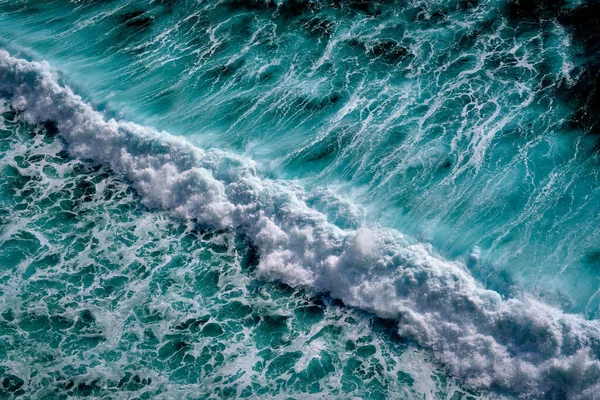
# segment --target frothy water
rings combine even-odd
[[[392,324],[315,297],[313,293],[256,280],[252,273],[255,263],[251,250],[232,232],[202,232],[193,224],[182,224],[163,213],[144,210],[128,185],[104,168],[92,166],[69,158],[51,126],[29,126],[3,103],[1,177],[0,183],[2,240],[0,351],[3,397],[62,398],[69,396],[93,396],[100,398],[228,398],[281,397],[285,394],[309,398],[358,396],[374,398],[393,397],[434,397],[436,392],[466,394],[397,336]]]
[[[598,307],[597,238],[598,201],[595,79],[595,42],[585,36],[585,16],[595,5],[482,2],[402,3],[263,1],[108,3],[55,1],[47,4],[0,1],[0,40],[13,55],[0,50],[0,89],[5,99],[4,208],[7,218],[2,233],[8,260],[3,291],[7,343],[22,338],[37,357],[48,330],[58,331],[47,368],[27,369],[15,359],[18,346],[8,347],[3,366],[7,391],[35,391],[51,382],[53,393],[110,395],[130,384],[148,396],[213,396],[418,397],[511,396],[590,399],[600,392],[600,326],[595,319]],[[62,72],[53,71],[48,63],[26,61],[21,57],[47,59]],[[145,342],[146,323],[155,336],[154,346]],[[361,334],[369,336],[368,345],[357,344]],[[320,339],[323,328],[334,336]],[[42,281],[43,291],[29,286]],[[215,339],[223,348],[210,350]],[[43,367],[41,359],[26,363]]]

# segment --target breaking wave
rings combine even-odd
[[[11,105],[31,123],[53,122],[72,156],[102,164],[129,180],[147,208],[170,211],[175,217],[193,221],[200,226],[235,231],[245,236],[259,256],[256,272],[261,278],[280,281],[295,287],[309,287],[343,301],[346,305],[359,308],[398,321],[398,333],[433,351],[433,357],[453,375],[470,387],[527,397],[542,396],[590,399],[600,392],[600,330],[597,321],[589,321],[527,297],[504,299],[497,293],[480,286],[461,263],[444,260],[433,252],[429,245],[414,242],[395,230],[378,227],[363,227],[357,230],[345,229],[329,221],[326,215],[309,207],[306,201],[308,194],[295,182],[262,178],[253,160],[218,150],[204,150],[193,146],[184,140],[137,124],[109,119],[86,103],[68,87],[61,86],[47,63],[25,61],[0,50],[0,91],[11,97]]]

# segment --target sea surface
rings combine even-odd
[[[253,398],[300,399],[600,399],[600,2],[593,0],[213,0],[0,0],[0,398],[194,399]]]

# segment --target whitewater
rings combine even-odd
[[[540,78],[532,73],[539,68],[528,51],[519,59],[519,45],[506,45],[500,38],[510,29],[502,19],[488,39],[515,57],[497,64],[521,69],[518,75],[486,66],[490,53],[458,54],[460,69],[446,59],[435,71],[441,89],[416,93],[427,100],[413,105],[408,79],[395,85],[387,67],[420,58],[390,40],[369,48],[350,35],[362,25],[333,34],[309,69],[284,81],[315,98],[285,101],[290,92],[265,92],[223,128],[201,110],[178,109],[154,116],[152,107],[133,101],[122,109],[158,126],[171,125],[180,135],[129,121],[113,109],[129,102],[128,91],[105,107],[96,100],[108,91],[87,83],[94,94],[85,100],[69,86],[69,62],[63,72],[43,60],[44,46],[30,57],[15,41],[0,51],[0,87],[4,141],[3,170],[8,180],[11,176],[41,176],[23,183],[15,193],[27,197],[27,188],[50,200],[54,185],[69,185],[71,163],[83,160],[82,169],[93,184],[72,189],[97,204],[83,213],[74,205],[70,211],[80,218],[108,206],[113,197],[100,194],[108,184],[120,187],[130,209],[144,207],[127,217],[137,238],[123,239],[120,258],[106,263],[109,277],[126,275],[126,287],[127,301],[109,293],[107,299],[119,301],[119,316],[109,316],[113,303],[95,305],[93,317],[78,309],[63,316],[73,320],[74,335],[89,336],[91,331],[74,329],[81,321],[102,324],[99,342],[80,357],[91,357],[95,346],[117,346],[129,317],[137,298],[153,290],[134,280],[127,248],[139,250],[180,223],[186,234],[193,231],[199,246],[222,246],[201,256],[178,248],[183,235],[164,240],[161,257],[186,259],[157,280],[186,285],[189,264],[197,257],[215,268],[233,268],[230,282],[207,295],[207,299],[221,291],[244,297],[227,318],[242,320],[252,312],[237,312],[252,295],[252,285],[284,284],[294,293],[279,295],[296,299],[277,307],[295,315],[301,301],[316,302],[315,327],[322,323],[324,313],[333,313],[332,321],[364,319],[363,331],[377,332],[370,315],[387,328],[372,352],[399,383],[398,392],[354,393],[358,397],[418,397],[404,388],[416,386],[426,398],[435,398],[441,389],[454,397],[596,399],[600,390],[600,325],[597,318],[596,226],[597,211],[596,158],[593,136],[563,132],[596,129],[587,115],[578,116],[582,124],[563,125],[572,103],[549,100],[548,87],[585,91],[577,84],[591,68],[577,70],[565,21],[547,16],[549,33],[515,34],[514,42],[546,40],[552,61]],[[189,300],[193,307],[169,323],[169,284],[155,298],[160,321],[146,320],[130,332],[144,337],[144,322],[159,324],[162,336],[153,346],[169,360],[182,357],[174,366],[151,366],[155,396],[201,398],[208,376],[214,386],[220,382],[210,369],[201,379],[189,372],[174,390],[161,370],[177,370],[189,355],[200,361],[199,350],[187,348],[191,339],[172,340],[169,325],[189,320],[183,330],[232,342],[218,312],[221,300]],[[323,372],[315,382],[337,372],[322,359],[344,357],[332,354],[336,341],[295,348],[294,329],[286,321],[263,316],[243,329],[243,341],[259,340],[246,330],[267,323],[266,334],[283,328],[290,340],[270,345],[271,351],[308,352],[308,360],[297,354],[281,369],[287,383],[309,379],[299,373],[317,359]],[[333,52],[338,40],[386,64],[366,67],[372,80],[351,78],[345,94],[310,93],[299,78],[314,79],[318,71],[336,69]],[[257,351],[234,373],[228,370],[230,384],[244,375],[261,356],[269,366],[261,384],[273,391],[261,393],[250,381],[216,397],[284,396],[347,397],[355,387],[340,392],[339,376],[317,390],[268,385],[278,377],[276,360]],[[27,277],[12,283],[10,273],[26,276],[35,251],[18,261],[2,282],[3,338],[8,344],[14,316],[6,311],[22,304]],[[289,132],[278,138],[263,120],[270,109],[284,105],[311,108],[314,116],[300,116],[301,123],[273,124],[273,130]],[[52,247],[42,224],[34,231],[18,218],[2,225],[3,246],[30,231],[39,247]],[[91,394],[101,396],[111,380],[123,382],[125,372],[106,368],[79,374]],[[214,93],[181,92],[181,98],[196,106],[189,96],[225,98],[241,80],[235,76],[252,58],[229,71],[223,70],[210,80],[230,79]],[[5,390],[27,388],[24,365],[18,367],[13,353],[2,353],[2,373],[22,376],[6,380]],[[383,354],[385,346],[396,341],[420,356],[418,362]],[[396,119],[419,126],[392,146]],[[96,243],[84,246],[86,260],[95,260],[95,246],[111,246],[111,234],[102,233]],[[360,38],[367,40],[388,28],[366,7],[366,19],[379,27]],[[302,124],[312,127],[325,119],[327,127],[304,140]],[[63,272],[80,268],[88,261],[60,259]],[[141,13],[120,18],[122,23],[150,24]],[[489,17],[492,2],[457,9],[462,13],[474,8]],[[32,197],[36,223],[49,215]],[[243,14],[263,12],[262,3],[247,2]],[[369,104],[373,84],[388,97]],[[427,364],[425,374],[398,372],[404,363],[411,370]],[[53,318],[50,303],[32,308]],[[319,115],[321,107],[335,107],[341,107],[326,118]],[[65,295],[76,304],[88,289]],[[104,216],[107,233],[119,211]],[[242,141],[228,139],[252,124]],[[444,377],[426,383],[431,368]],[[517,129],[531,129],[516,139],[518,146],[511,144]],[[153,385],[140,379],[132,393]],[[73,383],[53,393],[72,395]],[[201,136],[192,132],[202,120],[207,120]],[[31,148],[43,152],[41,159],[25,155]],[[316,13],[325,8],[299,8],[301,13]],[[310,29],[332,29],[324,21]],[[68,157],[55,162],[64,145]],[[77,222],[82,229],[95,229],[91,223]],[[459,119],[449,119],[450,110],[459,111]],[[220,10],[217,5],[198,3],[210,10]],[[308,103],[327,97],[325,106]],[[481,73],[490,80],[464,77]],[[211,310],[211,316],[198,318],[203,309]],[[360,352],[345,342],[346,353]],[[193,76],[197,71],[185,68],[182,75]],[[280,3],[265,6],[285,12]],[[115,360],[129,357],[121,348]],[[238,17],[225,14],[222,24]],[[91,288],[103,288],[95,277]],[[554,79],[565,85],[551,84],[543,79]],[[315,165],[301,165],[313,156]],[[407,75],[420,73],[416,64]],[[159,34],[152,43],[167,39]],[[253,114],[262,105],[267,111]],[[281,301],[277,296],[263,303]]]

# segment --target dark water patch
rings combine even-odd
[[[20,396],[25,394],[25,391],[21,389],[24,386],[25,382],[23,379],[15,375],[9,374],[2,377],[2,389],[1,394],[3,392],[7,394],[9,393],[15,396]]]
[[[411,342],[409,340],[399,335],[398,330],[398,323],[396,320],[377,317],[376,316],[372,318],[372,322],[371,324],[375,332],[382,334],[393,343],[397,345],[406,346]]]
[[[306,369],[298,373],[293,373],[290,382],[294,384],[295,390],[308,391],[311,393],[317,393],[322,391],[321,385],[318,383],[327,376],[333,374],[336,370],[332,357],[327,351],[321,351],[318,358],[313,358]]]
[[[96,192],[96,188],[94,184],[83,177],[76,182],[75,187],[73,193],[73,199],[80,200],[83,202],[88,202],[92,201],[94,196]]]
[[[303,24],[307,31],[310,36],[317,37],[330,37],[333,33],[335,27],[335,23],[323,17],[316,16],[316,17],[310,19]]]
[[[148,29],[151,25],[155,18],[155,16],[147,15],[146,11],[140,10],[135,11],[127,12],[118,15],[117,17],[119,24],[123,25],[128,28],[137,32],[142,32]]]
[[[190,344],[185,341],[180,335],[166,335],[165,338],[169,341],[161,347],[158,351],[158,358],[162,360],[168,359],[172,357],[178,353],[184,353],[192,349],[191,348]]]
[[[238,58],[233,61],[227,63],[221,66],[215,68],[209,73],[215,78],[219,79],[223,78],[227,79],[237,74],[243,67],[246,61],[242,58]]]
[[[1,317],[5,320],[9,322],[11,322],[15,320],[15,316],[13,311],[11,310],[13,309],[6,309],[8,310],[3,310],[0,314]]]
[[[98,379],[88,383],[84,382],[77,383],[72,381],[67,383],[65,387],[69,391],[66,393],[70,396],[85,397],[95,396],[99,395],[104,392],[104,384]]]
[[[571,87],[564,85],[558,89],[558,95],[569,103],[573,104],[576,110],[569,120],[569,127],[582,129],[595,135],[600,135],[600,2],[593,1],[585,3],[573,9],[562,10],[558,17],[558,21],[567,28],[572,35],[580,49],[580,57],[583,62],[580,75],[575,84]]]
[[[126,372],[124,376],[117,385],[117,389],[118,388],[125,391],[139,391],[148,385],[152,384],[152,379],[149,377],[142,377],[136,373]]]
[[[272,331],[288,331],[288,322],[289,316],[285,315],[265,315],[261,318],[262,320],[261,324],[265,330]]]
[[[313,143],[304,150],[298,154],[290,161],[301,166],[309,166],[305,164],[312,164],[317,163],[326,165],[333,161],[345,147],[352,138],[343,131],[337,134],[334,132],[329,134],[325,137],[318,141]]]
[[[305,96],[300,96],[295,99],[291,104],[291,106],[299,110],[303,113],[308,113],[312,115],[319,112],[323,111],[339,103],[342,103],[343,100],[347,98],[343,93],[337,92],[332,93],[319,97],[315,96],[311,97]]]
[[[600,250],[594,250],[587,252],[584,256],[584,262],[593,265],[599,269],[600,271]]]
[[[120,294],[120,289],[122,289],[127,282],[127,278],[123,276],[116,276],[110,278],[101,280],[98,287],[94,290],[94,294],[99,298],[104,298]]]
[[[10,121],[14,122],[18,115],[17,111],[15,110],[12,107],[8,109],[3,111],[1,115],[6,121]],[[0,88],[0,94],[3,97],[9,95],[4,94]]]
[[[434,24],[438,24],[446,20],[447,20],[447,14],[445,11],[439,10],[433,11],[435,12],[430,13],[428,20],[432,23]]]
[[[80,313],[78,321],[82,326],[87,326],[93,324],[96,320],[93,314],[90,310],[84,310]]]
[[[299,307],[294,310],[297,319],[299,319],[302,323],[311,325],[315,324],[319,322],[323,319],[324,315],[324,311],[323,307],[320,307],[316,305],[309,305],[304,307]]]
[[[197,290],[207,296],[212,296],[216,294],[219,290],[219,282],[221,274],[219,270],[209,270],[207,271],[202,271],[196,275],[196,279],[195,282]]]
[[[382,39],[371,42],[363,40],[355,37],[350,39],[346,42],[349,46],[349,47],[357,50],[368,57],[369,59],[381,62],[386,67],[398,64],[405,61],[413,59],[414,56],[409,49],[409,46],[391,39]]]
[[[202,330],[202,335],[208,337],[215,337],[223,335],[224,331],[221,325],[217,323],[213,322],[206,324]]]
[[[452,168],[453,164],[453,160],[449,158],[447,158],[440,164],[439,169],[442,171],[448,171]]]
[[[153,95],[151,100],[152,106],[162,110],[171,110],[175,106],[177,97],[176,91],[173,89],[167,89]]]
[[[405,14],[406,18],[423,28],[427,29],[442,26],[448,19],[448,15],[454,10],[450,7],[440,8],[440,4],[433,8],[425,4],[417,5],[406,9]]]
[[[233,11],[237,11],[241,10],[250,11],[274,11],[277,6],[274,0],[227,0],[220,4]]]
[[[588,64],[585,69],[578,79],[575,85],[569,88],[559,88],[558,93],[559,96],[566,98],[567,103],[575,104],[575,111],[568,121],[569,128],[577,128],[596,135],[600,135],[600,64],[594,65]]]
[[[387,63],[397,63],[403,60],[412,55],[406,47],[402,46],[396,42],[391,40],[386,40],[377,43],[368,50],[370,55],[375,58],[379,58],[383,60]]]
[[[197,333],[200,329],[200,327],[207,323],[210,318],[209,314],[201,317],[191,318],[179,324],[174,327],[175,330],[188,330],[193,333]]]
[[[278,4],[277,10],[277,14],[286,19],[296,18],[308,13],[313,12],[319,8],[317,2],[309,0],[287,0]]]
[[[479,0],[459,0],[457,3],[457,9],[463,11],[470,10],[478,6],[479,4]]]
[[[51,138],[54,138],[59,132],[57,125],[54,121],[48,121],[43,124],[43,126],[45,135]]]
[[[506,15],[513,21],[517,21],[539,22],[540,19],[546,19],[555,17],[557,14],[567,3],[563,0],[510,0],[507,5],[506,10]]]
[[[561,10],[558,16],[558,20],[562,25],[567,26],[578,41],[583,44],[585,51],[585,55],[591,58],[596,62],[600,62],[599,56],[600,48],[600,2],[596,1],[589,1],[579,6],[572,9]]]
[[[50,318],[51,322],[51,326],[55,329],[61,331],[65,331],[72,327],[75,323],[73,320],[67,317],[60,315],[55,315]]]
[[[596,1],[586,1],[582,4],[573,7],[563,0],[559,1],[545,0],[541,1],[527,0],[510,0],[506,7],[506,14],[510,20],[519,25],[519,30],[525,32],[529,30],[538,30],[542,27],[541,33],[542,37],[547,37],[553,21],[558,21],[571,35],[574,40],[574,46],[578,54],[579,64],[575,70],[576,80],[574,84],[564,81],[556,85],[554,94],[573,110],[572,115],[567,120],[565,128],[569,130],[578,130],[588,134],[598,135],[600,131],[600,3]],[[546,77],[541,83],[540,89],[552,87],[554,82]],[[537,68],[550,69],[542,65]],[[544,27],[544,23],[549,23],[549,27]],[[504,60],[500,60],[504,65],[508,65]],[[544,71],[540,70],[542,76]]]
[[[349,7],[348,8],[353,11],[363,13],[369,16],[376,16],[381,15],[383,6],[386,4],[392,3],[394,1],[384,0],[377,1],[365,0],[333,0],[336,5]]]
[[[258,248],[254,246],[248,245],[248,246],[241,260],[241,267],[243,270],[252,271],[258,266],[260,260],[260,256]]]
[[[468,49],[472,47],[477,41],[480,36],[481,30],[479,29],[475,29],[462,35],[461,36],[457,43],[457,46],[462,49]]]
[[[354,37],[347,40],[347,43],[350,47],[361,51],[364,52],[368,47],[365,41],[359,39],[359,38]]]

